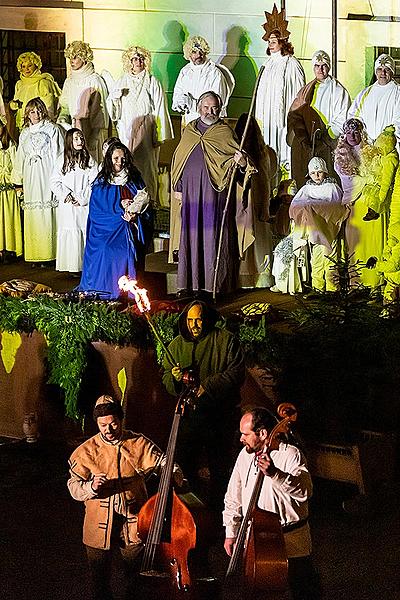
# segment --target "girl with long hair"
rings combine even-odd
[[[23,188],[24,198],[22,206],[24,210],[24,248],[25,260],[34,264],[45,263],[56,259],[56,211],[57,201],[51,190],[50,183],[50,178],[57,161],[62,155],[64,147],[63,133],[60,127],[52,123],[49,119],[47,108],[43,101],[37,97],[27,102],[24,117],[24,126],[19,139],[19,143],[12,175],[12,182]]]
[[[131,153],[125,145],[118,141],[110,145],[105,155],[102,167],[93,185],[89,206],[89,213],[87,229],[87,239],[83,263],[82,277],[78,290],[89,293],[94,293],[104,299],[115,299],[121,294],[117,282],[121,276],[126,275],[136,279],[137,267],[143,263],[147,243],[151,237],[152,225],[152,214],[149,204],[149,198],[142,179],[133,163]]]
[[[51,178],[51,188],[58,201],[57,214],[57,245],[56,270],[77,273],[81,271],[86,237],[86,229],[92,183],[96,177],[98,170],[98,165],[90,156],[83,133],[79,129],[73,128],[66,133],[64,156],[58,161]]]

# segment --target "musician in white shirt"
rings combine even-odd
[[[275,418],[266,408],[254,408],[244,414],[240,422],[240,440],[244,447],[239,454],[230,479],[225,497],[225,508],[223,512],[223,521],[226,532],[224,547],[228,555],[232,554],[242,519],[246,512],[260,469],[265,475],[258,501],[258,507],[264,510],[277,513],[280,519],[289,563],[289,582],[293,600],[313,600],[319,598],[318,587],[311,560],[311,539],[308,518],[308,500],[312,494],[312,484],[303,453],[296,447],[288,443],[278,442],[278,448],[267,452],[264,447],[269,434],[277,422]]]

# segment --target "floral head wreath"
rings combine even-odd
[[[275,3],[273,7],[272,14],[265,10],[265,14],[267,21],[263,25],[265,33],[262,39],[267,42],[272,32],[279,32],[279,39],[283,39],[285,40],[289,38],[290,32],[287,30],[288,22],[285,18],[286,14],[284,9],[279,13]]]
[[[67,59],[71,59],[77,57],[81,59],[84,63],[93,62],[93,52],[89,44],[79,40],[77,40],[68,44],[64,52],[64,54]]]
[[[42,62],[40,56],[34,52],[26,52],[19,55],[17,61],[17,68],[20,73],[21,73],[22,66],[22,62],[29,60],[36,66],[38,70],[40,70],[42,66]]]
[[[185,60],[190,60],[190,56],[192,52],[196,50],[200,50],[204,55],[208,55],[210,52],[210,47],[207,41],[203,37],[199,36],[193,36],[188,38],[183,47],[183,52]]]
[[[151,63],[151,55],[149,51],[143,47],[132,45],[125,50],[122,55],[122,60],[123,68],[125,72],[130,72],[132,58],[136,55],[142,56],[144,60],[144,67],[146,71],[150,71]]]

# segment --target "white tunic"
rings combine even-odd
[[[277,468],[277,472],[273,477],[265,476],[258,502],[259,508],[279,514],[281,526],[293,524],[308,517],[308,500],[312,493],[312,482],[303,455],[299,449],[291,445],[280,443],[279,450],[271,451],[271,458]],[[238,456],[230,479],[225,497],[225,508],[223,512],[223,522],[226,529],[226,537],[233,538],[237,537],[242,517],[246,513],[254,487],[258,472],[254,462],[255,454],[249,454],[244,447]],[[311,537],[307,522],[304,526],[284,535],[288,557],[305,556],[311,554]]]
[[[91,158],[87,169],[83,169],[76,164],[73,170],[69,170],[64,174],[62,170],[64,159],[60,158],[51,176],[51,189],[58,201],[57,214],[57,245],[56,270],[62,271],[77,272],[82,271],[82,263],[86,237],[86,228],[92,184],[98,172],[98,165]],[[65,202],[66,198],[70,193],[80,205],[74,205],[70,202]]]
[[[361,119],[365,125],[368,134],[372,141],[376,139],[386,126],[390,125],[394,125],[396,129],[396,136],[399,141],[400,137],[400,86],[396,81],[391,81],[385,85],[381,85],[377,82],[361,91],[354,100],[349,110],[348,117],[355,117]]]
[[[328,75],[326,79],[321,82],[316,82],[314,94],[311,105],[320,116],[322,120],[327,126],[329,135],[332,139],[336,138],[342,133],[343,125],[347,117],[347,113],[351,103],[350,97],[346,89],[335,79]]]
[[[182,68],[179,74],[174,88],[172,106],[173,110],[180,112],[186,107],[186,112],[182,117],[182,122],[184,126],[190,122],[198,118],[199,115],[196,107],[197,101],[203,92],[212,91],[216,93],[221,97],[223,105],[220,116],[223,117],[227,115],[226,110],[229,99],[235,85],[235,81],[230,71],[222,65],[218,65],[208,59],[206,62],[200,65],[196,65],[190,62]]]
[[[58,158],[63,154],[64,144],[62,129],[49,121],[44,120],[22,130],[19,140],[19,144],[12,174],[12,181],[17,184],[23,183],[24,197],[24,226],[25,260],[30,261],[47,261],[54,260],[56,256],[56,236],[55,209],[57,202],[52,193],[50,186],[50,177]]]
[[[256,96],[255,115],[263,134],[265,143],[270,146],[276,151],[278,158],[278,164],[283,166],[290,171],[290,160],[291,148],[286,144],[287,126],[287,115],[290,107],[298,92],[305,84],[305,76],[302,66],[294,56],[288,55],[283,56],[279,51],[268,56],[265,62],[265,68],[260,80]]]
[[[77,70],[72,70],[64,83],[59,101],[60,111],[58,122],[68,129],[72,126],[82,130],[85,136],[88,148],[93,158],[100,163],[102,159],[102,143],[108,136],[109,117],[106,106],[106,101],[108,94],[106,84],[102,77],[95,72],[92,63],[87,63]]]
[[[137,75],[126,73],[115,83],[107,99],[107,106],[111,119],[115,121],[120,140],[132,151],[134,162],[141,174],[153,204],[157,202],[157,189],[159,144],[168,139],[173,138],[173,131],[164,92],[160,83],[156,78],[144,70]]]

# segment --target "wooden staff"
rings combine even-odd
[[[217,254],[215,265],[213,284],[213,300],[216,301],[216,295],[217,277],[218,273],[224,228],[227,213],[235,179],[236,171],[238,167],[238,163],[234,162],[229,184],[226,200],[221,222],[218,245]],[[242,151],[247,134],[254,107],[256,96],[256,94],[261,76],[266,66],[262,65],[257,76],[254,88],[250,106],[245,126],[239,147],[239,152]]]

